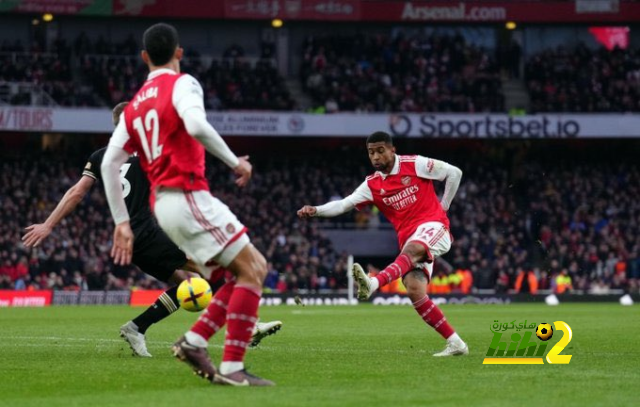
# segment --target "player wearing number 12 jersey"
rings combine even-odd
[[[132,259],[132,263],[144,272],[171,286],[156,300],[154,304],[134,319],[121,326],[120,334],[129,344],[135,356],[150,357],[146,344],[146,331],[152,325],[166,318],[180,308],[177,296],[177,285],[189,276],[185,271],[197,272],[197,268],[186,256],[167,236],[159,227],[149,208],[149,182],[141,168],[138,156],[132,156],[121,166],[119,175],[126,206],[131,216],[131,227],[135,237]],[[37,247],[66,216],[70,214],[90,191],[94,184],[102,179],[100,169],[106,148],[102,148],[91,154],[77,183],[70,188],[44,223],[32,225],[26,228],[27,232],[22,240],[27,247]],[[251,346],[256,346],[267,336],[274,334],[281,328],[283,322],[277,321],[257,323],[253,333]],[[128,102],[122,102],[113,109],[114,125],[118,124],[119,118]],[[220,283],[211,287],[215,290]]]
[[[368,277],[360,265],[355,263],[352,271],[358,286],[358,299],[367,299],[378,288],[402,277],[415,309],[423,320],[447,340],[447,348],[433,356],[468,355],[468,347],[449,324],[439,308],[429,298],[426,292],[426,286],[431,277],[434,259],[448,252],[451,246],[451,237],[449,231],[449,221],[446,214],[458,188],[463,173],[458,168],[444,162],[420,156],[396,155],[390,134],[376,131],[367,140],[367,149],[371,163],[377,171],[358,187],[354,193],[340,201],[331,202],[321,206],[305,206],[298,211],[298,216],[302,218],[317,216],[332,217],[369,204],[375,205],[393,225],[398,235],[401,252],[397,259],[374,278]],[[443,197],[439,202],[434,190],[432,180],[446,181]]]
[[[144,34],[142,57],[150,71],[148,78],[127,107],[110,141],[101,166],[107,198],[116,225],[112,253],[115,263],[126,264],[131,261],[133,235],[127,210],[118,180],[118,170],[131,154],[138,153],[141,166],[149,179],[151,191],[150,204],[159,224],[173,242],[181,248],[196,264],[205,278],[223,266],[237,277],[223,285],[205,312],[188,332],[175,343],[173,350],[176,357],[190,364],[196,373],[215,383],[239,386],[268,386],[274,383],[248,373],[244,368],[244,357],[256,322],[263,281],[267,272],[265,259],[250,242],[244,226],[224,203],[211,195],[205,175],[205,148],[231,168],[239,176],[235,183],[242,188],[251,179],[252,169],[247,157],[237,158],[206,119],[201,86],[192,76],[180,74],[180,61],[184,52],[179,46],[177,30],[173,27],[162,23],[151,26]],[[207,350],[208,340],[226,324],[227,330],[222,362],[219,371],[210,361]]]

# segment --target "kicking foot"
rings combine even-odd
[[[219,373],[215,375],[214,383],[225,385],[238,386],[275,386],[275,383],[269,380],[261,378],[257,376],[251,374],[244,369],[225,375]]]
[[[354,279],[358,286],[357,295],[358,300],[367,300],[373,293],[371,285],[371,279],[365,272],[361,266],[357,263],[354,263],[352,270],[352,274]]]
[[[263,339],[268,336],[276,334],[282,327],[283,323],[280,321],[270,321],[272,322],[261,323],[259,322],[255,325],[251,340],[250,347],[257,347]]]
[[[195,374],[209,381],[213,381],[214,378],[217,372],[215,367],[209,357],[207,349],[194,346],[187,342],[184,336],[181,336],[178,340],[172,347],[172,352],[175,357],[191,366]]]
[[[134,355],[142,357],[153,357],[148,351],[146,345],[145,339],[145,335],[138,332],[138,327],[131,321],[127,322],[127,323],[120,327],[120,335],[129,345]]]
[[[464,355],[469,355],[469,350],[467,344],[461,341],[456,342],[448,342],[446,347],[443,351],[433,354],[434,357],[459,356]]]

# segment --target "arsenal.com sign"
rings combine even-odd
[[[499,6],[492,7],[486,6],[471,6],[465,3],[461,3],[448,5],[434,5],[427,3],[420,3],[406,2],[401,16],[401,20],[412,21],[503,21],[507,19],[507,11],[505,7]]]

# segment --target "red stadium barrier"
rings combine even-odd
[[[0,307],[39,307],[48,306],[51,304],[52,296],[52,291],[48,290],[36,291],[24,291],[4,290],[0,290]]]
[[[497,22],[506,21],[547,23],[552,22],[617,22],[638,21],[640,17],[640,3],[629,0],[614,1],[576,0],[547,0],[543,2],[536,0],[484,0],[480,1],[468,0],[417,0],[411,1],[375,0],[186,0],[178,2],[173,0],[132,1],[88,0],[15,0],[3,7],[3,12],[32,13],[48,13],[73,15],[128,16],[257,20],[277,18],[289,20],[344,21],[395,21],[472,22]]]
[[[153,304],[164,291],[162,290],[131,290],[130,306],[149,306]]]

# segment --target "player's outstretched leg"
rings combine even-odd
[[[207,350],[209,339],[225,325],[228,305],[235,286],[235,281],[229,281],[222,286],[217,292],[205,311],[200,316],[196,322],[189,331],[176,342],[172,348],[174,356],[190,365],[195,373],[208,380],[213,381],[216,371],[215,367],[209,357]]]
[[[283,323],[280,321],[273,321],[262,323],[258,321],[253,329],[250,347],[254,348],[258,346],[264,338],[277,333],[282,327]]]
[[[227,311],[227,331],[222,361],[219,372],[215,377],[214,382],[225,385],[242,386],[273,386],[274,382],[252,375],[244,369],[244,357],[252,335],[252,331],[257,320],[257,314],[261,295],[262,285],[267,272],[266,261],[253,245],[247,244],[240,252],[228,267],[237,277],[237,281],[230,299]]]
[[[120,336],[124,338],[129,344],[134,354],[143,357],[149,357],[153,356],[148,352],[146,345],[145,336],[147,330],[151,325],[164,319],[179,309],[179,304],[176,296],[177,290],[177,285],[170,288],[160,295],[154,304],[137,317],[120,327]]]
[[[410,298],[416,311],[425,322],[434,329],[447,341],[447,345],[444,350],[433,355],[437,357],[450,356],[467,355],[469,352],[467,344],[463,341],[448,322],[440,309],[428,296],[426,292],[427,280],[423,270],[414,270],[405,275],[403,280]]]
[[[412,260],[412,255],[403,252],[389,265],[374,277],[369,277],[359,264],[354,264],[352,272],[355,280],[358,286],[357,296],[359,300],[366,300],[379,288],[392,282],[399,278],[411,270],[414,266],[414,260]],[[413,254],[413,256],[419,258],[421,254]]]

